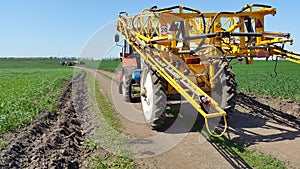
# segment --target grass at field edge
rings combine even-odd
[[[116,115],[117,113],[113,107],[111,103],[102,92],[98,90],[99,88],[98,82],[93,78],[90,72],[87,72],[87,77],[86,81],[90,91],[89,92],[96,97],[90,96],[90,97],[95,99],[94,101],[96,102],[100,113],[103,115],[106,121],[112,128],[114,130],[118,132],[121,132],[122,125],[120,120]],[[105,155],[104,159],[97,156],[93,156],[91,159],[92,163],[90,168],[98,168],[102,169],[109,168],[113,168],[132,169],[137,168],[137,164],[130,158],[125,156],[112,154],[114,153],[107,152]],[[90,140],[94,146],[101,146],[96,143],[96,142],[97,141]],[[115,132],[113,132],[108,134],[109,136],[110,134],[113,139]],[[118,142],[113,146],[119,147]],[[110,129],[105,132],[111,132]],[[111,142],[111,144],[115,144],[113,143]]]

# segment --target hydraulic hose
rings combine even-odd
[[[238,14],[243,12],[252,7],[259,7],[270,8],[272,7],[268,5],[258,4],[248,4],[241,9],[241,10],[234,12],[218,12],[214,17],[209,27],[208,32],[209,34],[215,21],[220,14]]]
[[[203,32],[205,35],[206,31],[206,25],[204,16],[202,12],[198,10],[187,7],[182,7],[185,10],[193,12],[198,13],[202,19],[203,25]],[[178,6],[168,7],[170,8],[157,9],[157,6],[154,6],[150,8],[150,11],[155,12],[159,12],[171,10],[175,9],[180,7],[181,6],[176,5]]]

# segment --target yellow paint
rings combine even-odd
[[[118,20],[117,29],[119,33],[147,63],[165,79],[168,83],[166,94],[180,93],[205,119],[206,123],[208,118],[223,117],[225,122],[225,128],[221,135],[225,132],[227,126],[226,119],[226,112],[219,107],[219,106],[208,94],[213,87],[213,78],[217,72],[213,69],[214,63],[208,62],[212,58],[216,59],[222,56],[217,52],[216,47],[220,47],[228,58],[232,58],[241,56],[246,58],[246,64],[253,64],[256,53],[268,51],[270,55],[278,56],[282,58],[296,63],[300,63],[300,57],[296,54],[283,50],[276,45],[280,44],[293,43],[293,40],[283,33],[277,32],[265,32],[265,15],[276,15],[276,8],[263,7],[258,9],[254,5],[250,5],[247,10],[235,13],[204,12],[200,14],[195,12],[200,10],[189,11],[185,10],[183,6],[179,6],[176,10],[165,10],[158,12],[153,12],[149,9],[144,9],[141,14],[132,16],[119,16]],[[198,64],[189,64],[188,66],[192,72],[190,76],[185,76],[182,71],[175,68],[172,63],[174,63],[170,54],[177,52],[187,51],[197,47],[202,42],[206,47],[207,51],[200,51],[196,54],[184,53],[177,55],[178,59],[183,59],[191,57],[200,57],[202,61]],[[200,105],[197,101],[196,93],[211,99],[211,104],[217,112],[209,113],[201,109]],[[249,27],[246,27],[245,22],[249,17],[254,32],[248,32]],[[191,88],[185,88],[180,84],[178,79],[183,79]],[[178,78],[172,77],[166,70],[167,66]],[[209,38],[204,38],[203,34],[209,32],[206,37],[214,34],[217,35]],[[249,33],[236,36],[232,36],[238,33]],[[204,24],[201,16],[206,19]],[[212,136],[221,136],[215,135],[208,130]],[[169,32],[166,33],[166,26]],[[259,20],[261,24],[256,24]]]

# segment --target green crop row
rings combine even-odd
[[[73,68],[58,66],[57,61],[41,59],[19,59],[13,60],[1,59],[0,62],[0,134],[10,130],[17,130],[25,124],[30,123],[38,114],[44,110],[55,111],[58,103],[56,101],[62,90],[62,88],[71,77],[73,73]]]
[[[280,98],[291,99],[300,102],[300,79],[299,81],[300,73],[300,65],[298,64],[286,61],[278,61],[277,69],[276,70],[277,74],[276,78],[275,75],[276,75],[274,71],[275,61],[255,61],[254,65],[247,65],[233,64],[233,70],[236,74],[236,80],[238,84],[238,90],[241,92],[248,92],[261,94],[269,96],[276,98]]]
[[[120,59],[115,59],[113,60],[88,60],[84,61],[85,63],[85,65],[84,66],[97,69],[112,70],[110,71],[117,70],[120,68],[121,64],[121,63]]]

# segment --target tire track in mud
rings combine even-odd
[[[266,120],[274,122],[291,127],[292,127],[299,130],[300,128],[300,103],[289,99],[278,99],[267,96],[251,93],[239,93],[237,103],[239,110],[244,110],[244,109],[248,110],[248,113]]]
[[[0,158],[0,168],[85,168],[88,166],[88,162],[95,149],[90,147],[88,147],[83,144],[95,127],[96,124],[89,122],[91,124],[86,124],[88,118],[90,113],[88,109],[89,101],[87,92],[87,88],[85,84],[85,73],[82,73],[73,78],[73,80],[67,84],[58,100],[58,112],[53,113],[48,111],[41,112],[40,116],[28,126],[15,133],[9,133],[4,137],[6,141],[6,146],[1,149]]]

